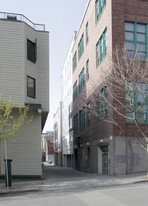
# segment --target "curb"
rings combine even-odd
[[[29,192],[38,192],[42,191],[42,190],[35,188],[31,188],[27,189],[11,189],[0,191],[0,197],[3,196],[14,194],[31,193]]]

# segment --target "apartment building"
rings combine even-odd
[[[7,147],[8,159],[12,159],[12,176],[32,176],[41,178],[42,174],[41,161],[41,132],[44,126],[49,109],[49,32],[45,30],[45,25],[39,24],[35,24],[22,14],[0,12],[0,77],[0,92],[3,98],[11,98],[23,107],[26,105],[30,105],[30,110],[27,118],[33,117],[32,121],[28,124],[24,124],[17,134],[12,139],[12,141],[7,141]],[[3,145],[1,142],[0,147],[0,174],[5,175],[4,154]],[[19,113],[16,110],[16,115]]]
[[[62,166],[63,162],[62,158],[63,150],[62,134],[62,103],[61,101],[59,107],[54,115],[54,161],[55,165]]]
[[[121,117],[117,120],[122,123],[122,125],[126,133],[120,135],[120,129],[113,125],[102,120],[107,117],[107,112],[104,104],[100,106],[104,111],[104,116],[95,115],[91,110],[91,104],[93,103],[90,99],[94,92],[93,85],[101,91],[105,91],[101,87],[103,80],[101,79],[101,69],[105,68],[113,54],[114,49],[118,46],[124,46],[126,41],[126,47],[128,51],[133,51],[138,45],[140,49],[140,57],[142,61],[145,61],[147,54],[147,48],[148,42],[147,37],[148,19],[148,15],[147,11],[148,7],[148,2],[143,0],[90,0],[80,26],[74,46],[72,51],[73,55],[73,120],[74,142],[74,162],[73,167],[81,171],[92,172],[111,175],[128,174],[147,171],[147,156],[146,151],[135,143],[137,138],[141,137],[137,131],[136,127],[131,122],[127,122],[125,118]],[[143,128],[146,129],[147,125],[147,121],[143,122]],[[115,114],[112,110],[112,117],[115,118]],[[143,114],[142,119],[146,118]],[[144,115],[147,116],[147,111]],[[81,104],[83,102],[86,104]]]
[[[66,58],[62,71],[61,79],[62,81],[62,90],[61,94],[62,108],[62,132],[63,158],[63,166],[70,167],[72,166],[73,145],[73,140],[72,121],[72,116],[70,115],[72,111],[73,94],[72,81],[72,50],[76,37],[76,36],[77,33],[75,31],[70,44],[70,45]]]

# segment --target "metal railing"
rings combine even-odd
[[[20,21],[24,22],[30,26],[34,29],[38,31],[45,31],[45,25],[43,24],[38,24],[34,23],[22,14],[12,13],[4,12],[0,12],[0,19],[3,19],[16,21]]]

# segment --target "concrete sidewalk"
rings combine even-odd
[[[55,192],[72,191],[85,190],[92,189],[102,187],[116,186],[132,184],[143,182],[148,182],[148,179],[144,178],[146,174],[122,175],[124,176],[110,176],[87,173],[77,171],[70,168],[57,167],[44,166],[43,168],[44,180],[19,182],[12,182],[12,188],[6,189],[4,188],[4,184],[0,184],[0,196],[14,193],[37,192],[46,192],[44,191]]]

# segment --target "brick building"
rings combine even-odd
[[[80,108],[80,102],[84,101],[88,108],[91,107],[90,96],[94,93],[91,82],[99,88],[102,83],[100,77],[101,68],[108,64],[109,60],[113,53],[114,49],[118,46],[124,45],[126,41],[127,50],[132,51],[139,46],[139,55],[141,60],[144,61],[148,55],[148,41],[147,37],[148,27],[148,15],[147,11],[148,7],[148,2],[143,0],[90,0],[80,26],[74,46],[72,51],[73,55],[73,120],[74,142],[74,168],[82,171],[113,175],[124,174],[128,174],[146,171],[147,159],[146,151],[135,143],[136,138],[141,137],[134,124],[127,122],[125,118],[120,118],[119,120],[126,131],[126,135],[119,136],[120,131],[112,124],[107,123],[92,113],[91,110],[86,112],[84,108]],[[143,128],[146,128],[147,120],[147,112],[142,116],[143,120]],[[115,115],[113,111],[113,119]],[[84,95],[85,99],[83,100]]]

